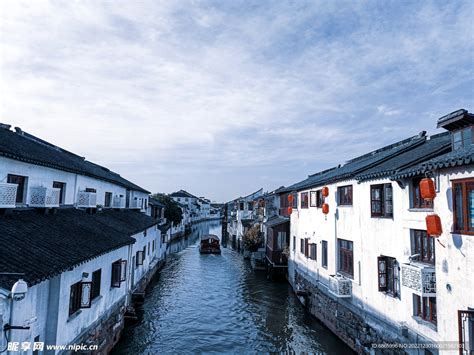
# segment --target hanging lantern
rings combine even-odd
[[[294,199],[293,194],[290,193],[287,198],[290,205],[293,203],[293,197]]]
[[[420,189],[421,197],[426,200],[432,200],[436,197],[436,193],[434,181],[429,178],[425,178],[420,181]]]
[[[442,227],[441,220],[439,216],[435,214],[434,214],[426,216],[426,220],[427,234],[430,236],[438,238],[442,233]]]
[[[321,191],[323,197],[328,197],[329,195],[329,188],[326,186],[324,186]]]
[[[329,205],[327,203],[323,203],[322,206],[322,211],[326,216],[329,212]]]
[[[290,215],[292,214],[292,207],[288,207],[287,211],[289,216]]]

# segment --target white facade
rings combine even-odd
[[[291,218],[290,259],[289,271],[290,281],[294,284],[295,269],[316,284],[328,286],[330,277],[340,271],[338,239],[346,240],[353,243],[353,276],[344,275],[350,280],[352,288],[351,297],[344,300],[392,326],[395,330],[405,324],[409,330],[431,341],[457,341],[457,311],[474,307],[474,277],[474,241],[471,236],[452,234],[453,213],[451,180],[474,177],[473,167],[440,172],[437,176],[438,193],[434,203],[434,209],[410,208],[412,192],[411,180],[406,180],[404,189],[395,181],[384,179],[359,183],[354,180],[344,181],[327,185],[330,193],[325,202],[329,204],[329,213],[326,217],[320,208],[315,207],[301,208],[301,192],[317,191],[322,186],[300,191],[298,197],[298,208],[293,210]],[[409,287],[403,285],[402,270],[405,264],[410,264],[410,256],[414,254],[411,244],[411,236],[414,230],[426,230],[425,216],[433,213],[439,214],[443,224],[443,234],[435,244],[435,254],[437,321],[433,324],[414,315],[414,291]],[[386,292],[379,291],[378,276],[378,258],[384,256],[395,258],[401,268],[399,275],[399,296],[394,297]],[[371,217],[371,184],[391,184],[393,195],[393,218]],[[352,206],[337,206],[337,187],[352,185]],[[309,238],[309,242],[317,245],[317,260],[306,257],[301,251],[301,241],[305,238]],[[327,241],[327,265],[323,267],[322,242]],[[417,262],[411,262],[421,268],[432,266]]]

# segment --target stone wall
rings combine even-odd
[[[110,309],[98,320],[94,323],[70,344],[98,345],[98,350],[90,352],[77,352],[84,354],[94,354],[98,355],[107,354],[111,351],[113,347],[118,341],[124,328],[124,315],[126,308],[126,298],[124,297]],[[73,353],[71,352],[64,352],[64,354],[69,353]]]
[[[406,354],[411,352],[400,349],[373,349],[372,344],[393,343],[413,343],[426,342],[419,339],[416,342],[411,334],[399,334],[399,330],[396,326],[392,326],[375,317],[367,312],[353,305],[348,301],[337,298],[329,294],[325,286],[311,281],[296,270],[295,273],[295,284],[298,290],[303,290],[308,296],[300,296],[308,311],[317,318],[350,347],[359,354]]]

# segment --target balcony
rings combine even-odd
[[[31,207],[48,208],[59,207],[60,201],[60,196],[61,188],[52,188],[39,186],[37,187],[30,187],[30,199],[29,206]]]
[[[130,200],[129,208],[132,209],[141,209],[141,203],[139,202],[142,202],[137,199],[139,198],[134,198]]]
[[[113,208],[117,208],[120,209],[125,208],[126,203],[125,198],[126,197],[119,195],[115,195],[113,199],[112,206]]]
[[[423,297],[432,297],[436,296],[436,274],[434,266],[430,265],[411,263],[413,264],[401,264],[402,271],[402,286],[410,288],[413,292]]]
[[[16,204],[16,200],[17,190],[18,185],[17,184],[5,183],[0,183],[0,208],[15,208]]]
[[[352,295],[352,284],[351,280],[343,276],[339,275],[330,275],[329,280],[329,292],[335,296],[339,298],[350,298]]]
[[[97,194],[94,192],[79,191],[77,197],[77,207],[82,208],[96,208],[97,206]]]

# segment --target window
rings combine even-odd
[[[59,188],[60,190],[59,198],[59,202],[60,204],[64,204],[65,198],[65,192],[66,184],[62,182],[54,181],[53,184],[53,188]]]
[[[96,298],[100,295],[101,279],[101,269],[98,269],[92,273],[92,281],[91,298],[92,300]]]
[[[302,193],[301,194],[301,208],[308,208],[308,192],[304,192]]]
[[[304,241],[304,253],[305,257],[309,258],[309,238],[305,238]]]
[[[413,294],[413,315],[435,324],[437,323],[437,314],[436,301],[436,297],[423,297]]]
[[[371,217],[393,217],[393,208],[392,185],[390,184],[381,184],[377,185],[371,185]]]
[[[296,208],[297,210],[298,206],[298,194],[296,193],[292,193],[293,197],[293,202],[291,207],[294,208]]]
[[[277,241],[277,249],[279,250],[283,250],[286,246],[287,248],[286,236],[286,232],[278,232]]]
[[[464,180],[458,180],[453,182],[453,195],[454,217],[453,231],[455,232],[469,234],[474,234],[474,179],[468,179]]]
[[[150,242],[148,242],[148,255],[150,255]]]
[[[353,278],[353,242],[348,240],[338,239],[339,255],[339,260],[338,271],[347,275]]]
[[[300,242],[300,250],[301,254],[305,254],[305,239],[302,239],[301,237]]]
[[[452,142],[453,150],[457,150],[462,148],[464,147],[468,147],[473,144],[472,126],[453,132],[452,135]]]
[[[317,260],[317,244],[313,243],[312,243],[310,244],[309,245],[309,258],[313,260]]]
[[[94,188],[87,188],[86,187],[85,192],[89,192],[96,193],[96,189]]]
[[[248,210],[251,211],[253,210],[253,202],[248,202]]]
[[[349,186],[345,186],[339,187],[337,189],[338,201],[338,205],[352,205],[353,203],[352,199],[353,201],[352,193],[353,195],[352,189],[352,185],[347,185]]]
[[[70,291],[69,316],[75,313],[80,309],[83,308],[91,308],[91,290],[92,282],[77,282],[71,286]]]
[[[147,247],[146,244],[143,248],[143,260],[147,259],[146,258],[147,253],[146,255],[146,253]]]
[[[435,242],[434,238],[428,235],[426,231],[422,230],[412,230],[411,241],[411,245],[412,255],[418,255],[418,260],[422,262],[433,264],[435,263]]]
[[[143,233],[145,238],[147,235],[147,230],[145,229]]]
[[[143,254],[143,250],[138,250],[136,254],[137,266],[142,265],[143,265],[143,260],[145,260],[145,256]]]
[[[105,192],[104,205],[104,207],[111,207],[112,205],[112,193],[110,192]]]
[[[239,210],[242,210],[240,211],[244,210],[244,204],[245,203],[241,202],[239,204]]]
[[[296,245],[296,238],[297,237],[293,236],[293,249],[292,247],[293,251],[295,251]]]
[[[25,194],[26,190],[26,185],[27,177],[23,176],[8,174],[7,179],[7,183],[18,184],[16,198],[16,203],[24,203]]]
[[[319,196],[318,192],[321,192],[319,191],[310,191],[310,207],[318,207],[318,202]]]
[[[420,186],[421,178],[417,178],[412,180],[412,186],[411,207],[414,208],[433,208],[433,201],[431,200],[426,200],[421,197],[421,193]]]
[[[327,241],[322,240],[322,258],[321,262],[323,267],[327,268],[328,264],[328,246]]]
[[[155,240],[153,240],[152,245],[152,250],[154,253],[155,249]]]
[[[121,286],[121,282],[123,282],[126,280],[127,266],[127,261],[125,260],[120,259],[113,263],[112,268],[111,287],[118,288]]]
[[[381,256],[377,258],[378,266],[378,288],[380,292],[385,292],[390,295],[394,297],[400,297],[399,271],[399,267],[398,263],[395,258],[385,256]]]

